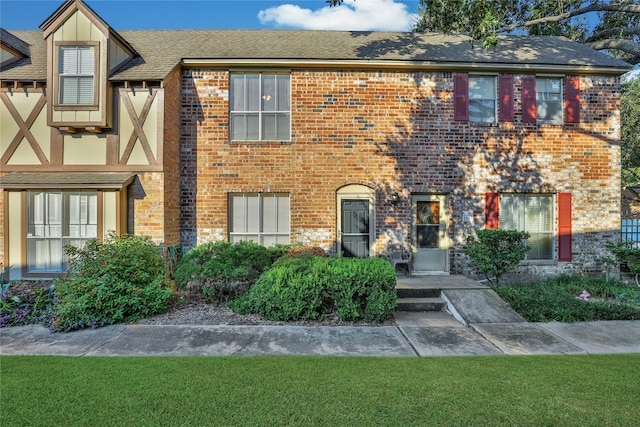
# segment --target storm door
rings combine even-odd
[[[341,249],[344,257],[369,257],[370,249],[369,200],[357,199],[341,199]]]
[[[413,272],[418,273],[423,272],[427,273],[448,272],[448,237],[447,228],[448,218],[447,195],[413,195],[412,200],[412,244],[414,253],[413,258]]]

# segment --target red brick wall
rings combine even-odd
[[[599,246],[619,230],[619,192],[620,156],[617,143],[619,124],[619,83],[617,77],[581,76],[581,124],[539,125],[521,123],[521,75],[515,76],[515,122],[485,125],[453,121],[453,74],[438,72],[291,70],[292,137],[290,142],[231,143],[228,139],[228,72],[221,70],[183,70],[182,85],[182,167],[181,184],[183,245],[192,246],[203,242],[227,237],[227,192],[255,191],[290,193],[292,243],[303,241],[333,247],[336,237],[336,192],[346,184],[364,184],[376,190],[376,240],[381,247],[388,239],[406,239],[411,228],[410,195],[424,193],[449,193],[452,213],[449,232],[454,246],[451,255],[454,272],[465,269],[460,244],[465,236],[484,223],[484,193],[488,191],[530,191],[571,192],[573,196],[574,262],[557,268],[585,267],[592,258],[594,241]],[[387,201],[394,190],[401,194],[401,201],[395,208]]]

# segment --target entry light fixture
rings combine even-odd
[[[400,198],[400,196],[398,192],[394,192],[391,196],[391,204],[395,206],[399,202]]]

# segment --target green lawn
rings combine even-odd
[[[410,358],[289,357],[97,357],[5,356],[0,358],[1,426],[173,426],[302,425],[372,426],[481,425],[636,426],[640,417],[640,354],[625,355]]]

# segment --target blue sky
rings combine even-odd
[[[415,0],[346,0],[344,6],[329,8],[324,0],[269,1],[264,0],[87,0],[85,2],[115,30],[142,29],[198,29],[202,28],[237,29],[312,29],[347,30],[409,31],[415,21],[419,2]],[[63,0],[0,0],[0,26],[8,30],[21,30],[36,29],[62,4]]]

